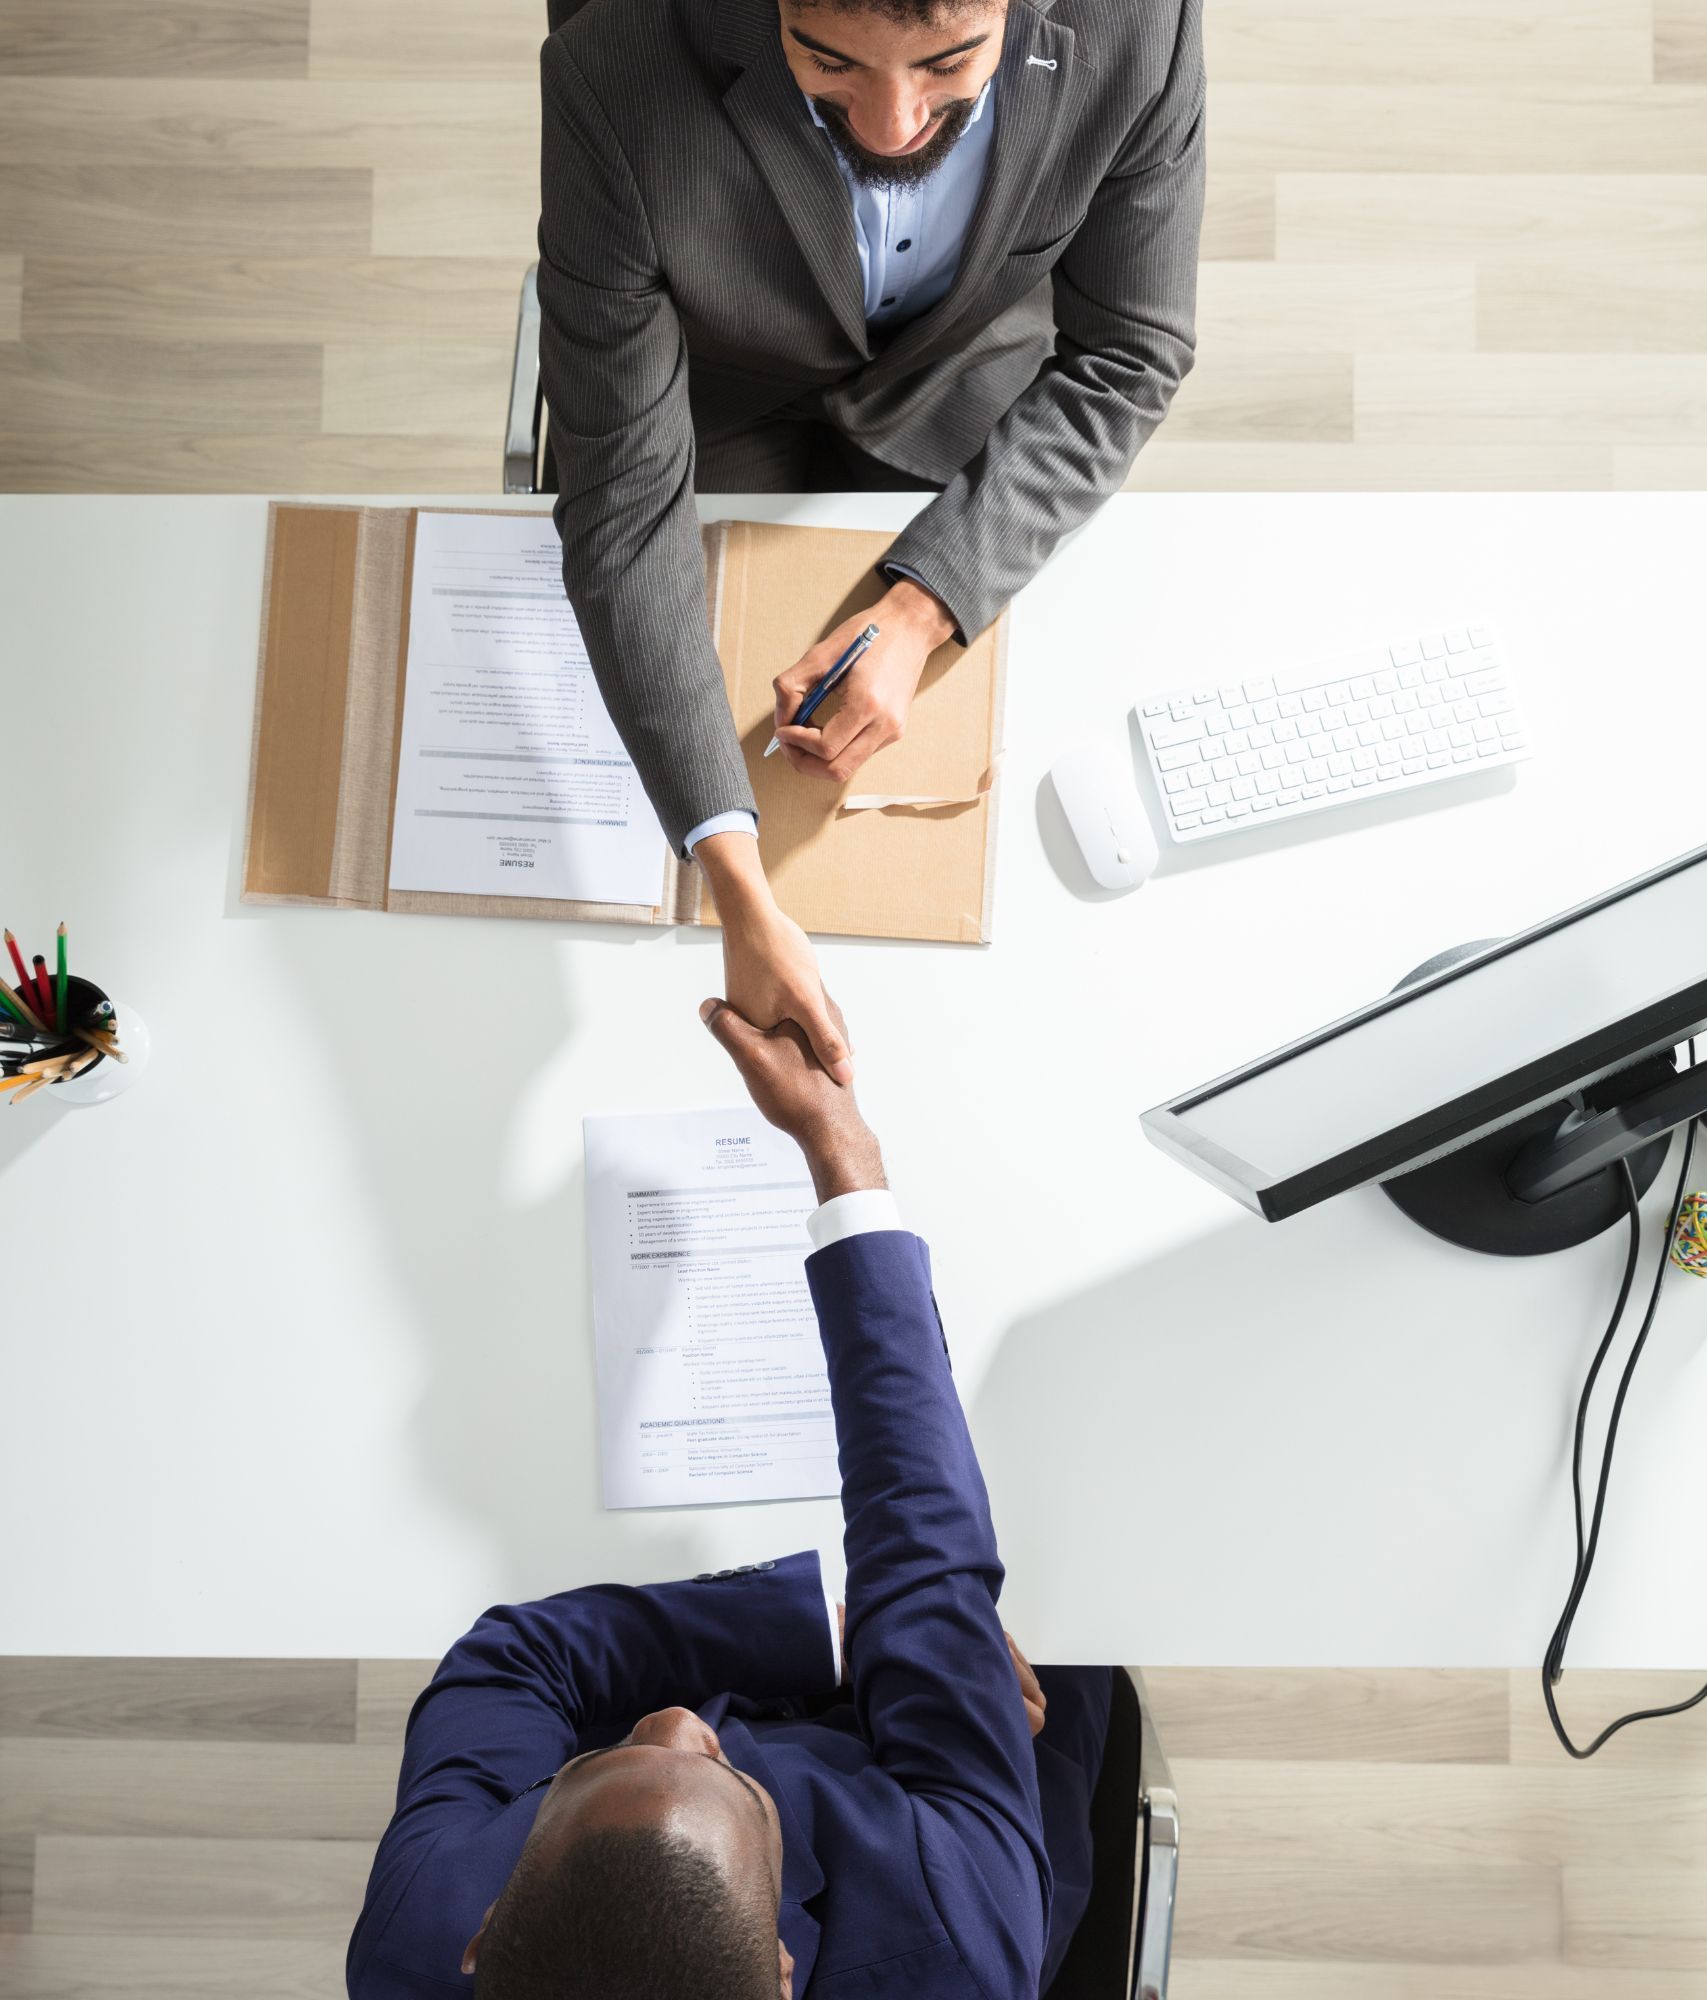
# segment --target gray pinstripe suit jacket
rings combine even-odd
[[[753,803],[705,614],[703,562],[693,499],[695,448],[785,411],[818,415],[884,462],[945,485],[889,552],[924,578],[954,613],[963,639],[982,630],[1070,532],[1118,488],[1192,362],[1197,251],[1202,203],[1204,90],[1199,0],[1010,0],[991,165],[953,288],[934,308],[885,337],[867,332],[848,191],[783,59],[776,0],[588,0],[542,49],[541,369],[562,480],[556,512],[568,589],[606,702],[672,842],[709,815]]]

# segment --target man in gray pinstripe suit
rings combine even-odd
[[[544,45],[540,359],[559,478],[564,575],[605,700],[671,840],[703,866],[723,921],[728,999],[761,1026],[795,1018],[835,1077],[851,1076],[848,1047],[805,937],[773,902],[757,855],[755,806],[708,631],[694,491],[929,488],[935,497],[891,545],[864,608],[798,662],[777,661],[777,722],[787,760],[802,777],[840,784],[902,730],[926,657],[940,643],[973,638],[1121,482],[1190,366],[1204,157],[1200,0],[585,0]],[[883,634],[813,728],[789,726],[807,687],[869,619]]]

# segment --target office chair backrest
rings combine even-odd
[[[1101,1768],[1092,1799],[1093,1870],[1091,1894],[1083,1917],[1044,2000],[1128,2000],[1135,1930],[1139,1912],[1134,1909],[1140,1834],[1141,1734],[1139,1701],[1128,1672],[1118,1667],[1113,1672],[1110,1715]]]

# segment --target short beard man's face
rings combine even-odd
[[[969,123],[976,100],[956,99],[946,107],[929,139],[915,150],[898,156],[873,153],[854,137],[845,111],[827,100],[814,98],[815,107],[829,129],[835,145],[857,180],[864,185],[883,187],[914,186],[924,181],[940,166]]]

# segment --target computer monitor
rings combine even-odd
[[[1677,1049],[1707,1027],[1707,848],[1700,848],[1513,937],[1458,947],[1422,964],[1385,998],[1144,1114],[1141,1124],[1154,1143],[1260,1215],[1277,1222],[1338,1193],[1375,1181],[1414,1220],[1455,1244],[1506,1254],[1542,1253],[1587,1240],[1628,1213],[1624,1159],[1643,1193],[1659,1171],[1673,1128],[1707,1112],[1707,1061],[1678,1069]]]

